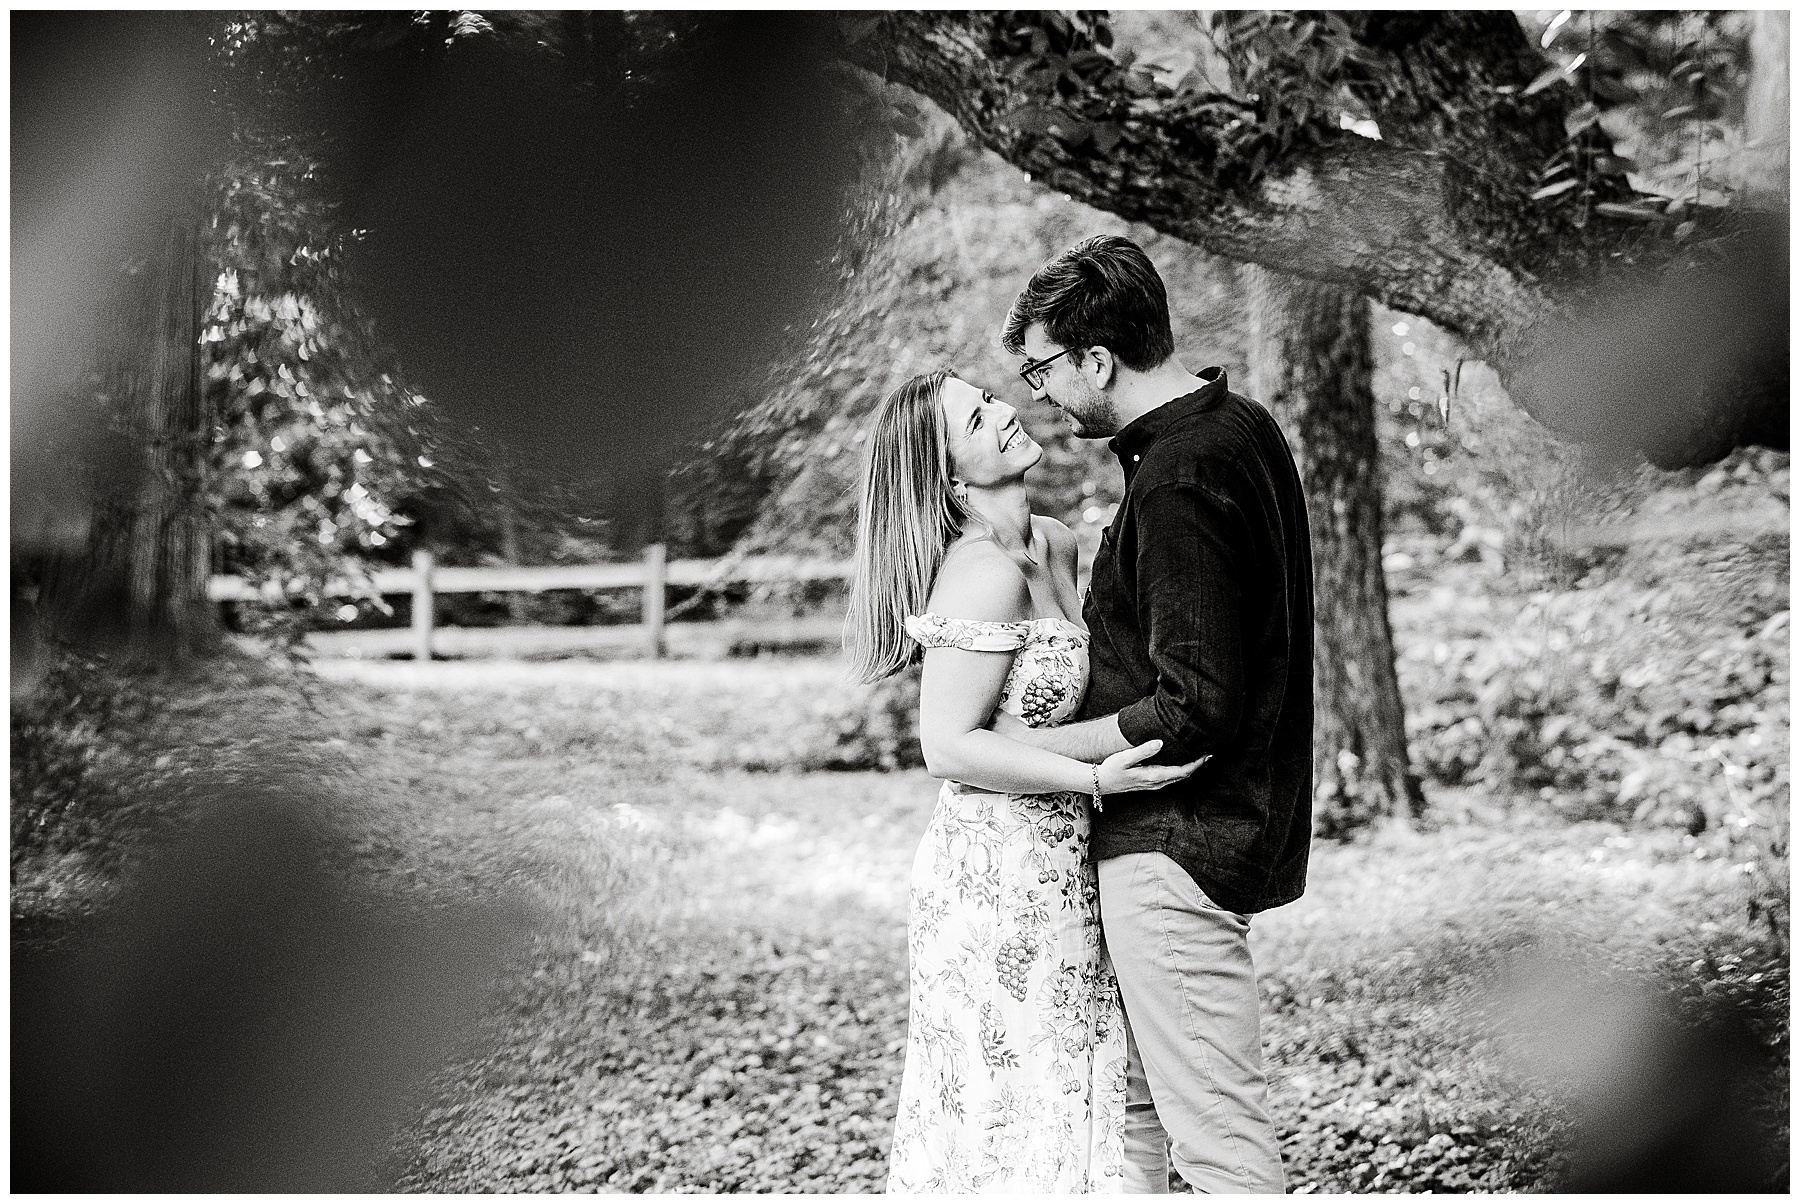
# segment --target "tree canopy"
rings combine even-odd
[[[1210,31],[1226,56],[1264,90],[1235,93],[1193,71],[1177,78],[1113,47],[1104,14],[895,12],[847,20],[844,53],[872,72],[929,96],[977,139],[1051,189],[1174,235],[1221,256],[1352,289],[1456,333],[1496,368],[1517,403],[1550,425],[1581,438],[1631,443],[1664,464],[1713,458],[1743,440],[1786,442],[1785,263],[1785,220],[1699,191],[1692,205],[1636,188],[1601,119],[1604,110],[1660,94],[1635,83],[1618,53],[1562,64],[1546,57],[1510,13],[1453,12],[1220,15]],[[1702,296],[1712,311],[1698,324],[1671,303],[1674,290]],[[1366,114],[1383,132],[1374,139],[1347,128],[1352,109]],[[1710,105],[1704,57],[1677,73],[1700,76],[1700,106]],[[1556,168],[1579,173],[1580,188],[1543,182]]]

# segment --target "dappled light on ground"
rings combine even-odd
[[[175,788],[233,768],[275,732],[337,800],[322,810],[349,843],[355,873],[399,901],[506,900],[528,918],[529,948],[462,1058],[433,1079],[432,1100],[389,1141],[382,1176],[422,1190],[880,1190],[906,1026],[905,895],[908,868],[936,792],[925,773],[811,773],[734,769],[719,753],[780,728],[784,709],[842,679],[835,661],[769,659],[707,664],[324,663],[308,707],[280,680],[143,691],[145,747],[211,751],[141,766]],[[1734,1006],[1756,1038],[1755,1123],[1779,1124],[1787,974],[1784,945],[1745,914],[1755,884],[1714,835],[1564,820],[1534,802],[1473,789],[1433,790],[1433,826],[1316,847],[1307,895],[1253,923],[1274,1108],[1295,1188],[1317,1190],[1515,1190],[1549,1183],[1578,1135],[1582,1097],[1519,1060],[1503,1003],[1510,970],[1525,954],[1578,957],[1593,973],[1674,984],[1674,1003]],[[15,907],[74,914],[107,898],[51,871],[30,871],[24,881],[66,881],[62,895],[15,895]],[[125,774],[134,754],[108,745],[99,763]]]

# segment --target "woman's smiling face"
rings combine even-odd
[[[1018,479],[1042,458],[1042,449],[1018,421],[1015,409],[984,390],[950,376],[940,390],[940,404],[944,413],[952,475],[968,486],[983,487]]]

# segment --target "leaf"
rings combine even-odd
[[[1068,124],[1053,125],[1050,131],[1068,146],[1077,147],[1093,140],[1095,136],[1095,127],[1085,122],[1068,122]]]
[[[1172,89],[1197,65],[1197,59],[1191,51],[1177,48],[1163,51],[1139,60],[1139,65],[1153,73],[1159,83]]]
[[[1136,98],[1150,97],[1155,95],[1160,85],[1158,78],[1150,72],[1141,70],[1133,70],[1125,76],[1125,85],[1127,93]]]
[[[1561,67],[1553,67],[1546,70],[1525,87],[1525,95],[1536,95],[1563,77]]]
[[[1595,207],[1595,212],[1605,216],[1626,220],[1645,222],[1653,222],[1661,219],[1662,213],[1657,209],[1613,202],[1600,202]]]
[[[1597,123],[1600,114],[1597,105],[1588,101],[1565,118],[1564,126],[1569,137],[1573,138],[1584,130]]]
[[[1596,96],[1615,104],[1624,104],[1636,102],[1639,98],[1639,92],[1624,81],[1611,76],[1596,73],[1592,77],[1592,86]]]
[[[1039,106],[1029,106],[1016,111],[1010,118],[1010,124],[1018,131],[1030,134],[1041,135],[1049,132],[1056,121],[1056,115]]]
[[[871,14],[860,14],[841,17],[838,22],[839,31],[848,45],[855,45],[873,33],[885,17],[885,13],[878,12]]]
[[[1559,195],[1579,185],[1580,179],[1570,178],[1543,187],[1532,193],[1530,199],[1535,200],[1545,199]]]
[[[1095,148],[1102,154],[1110,154],[1124,136],[1124,129],[1117,124],[1107,123],[1093,127],[1093,137]]]
[[[1674,107],[1662,113],[1661,117],[1665,120],[1672,120],[1687,116],[1695,111],[1695,105],[1688,104]]]

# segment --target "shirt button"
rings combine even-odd
[[[1141,460],[1141,455],[1134,455],[1132,458],[1134,463]]]

